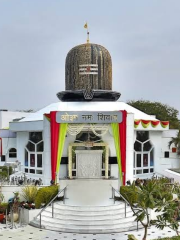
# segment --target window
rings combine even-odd
[[[11,148],[9,151],[9,158],[16,158],[17,156],[17,152],[15,148]]]
[[[172,149],[172,153],[176,153],[177,151],[176,147],[173,147]]]
[[[154,148],[150,141],[149,136],[149,132],[147,131],[137,131],[136,140],[134,144],[134,175],[143,174],[153,173],[154,171]]]
[[[30,132],[29,135],[29,139],[27,144],[25,148],[25,157],[24,161],[25,171],[26,173],[37,174],[43,174],[43,157],[44,145],[42,137],[42,132]]]
[[[4,156],[3,154],[1,157],[1,162],[5,162],[6,158],[5,154]]]
[[[165,151],[164,154],[164,158],[169,158],[169,151]]]
[[[42,132],[30,132],[29,135],[29,140],[35,143],[40,143],[38,142],[42,141]]]

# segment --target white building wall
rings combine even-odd
[[[0,111],[0,129],[7,128],[9,127],[9,122],[13,121],[13,119],[15,119],[29,116],[32,113],[20,112],[4,111]]]
[[[134,127],[134,114],[127,114],[127,129],[126,136],[127,134],[126,141],[126,181],[129,180],[132,182],[133,180],[133,168],[134,150],[134,138],[135,140],[134,134],[135,136]]]
[[[149,136],[151,143],[154,147],[154,172],[157,173],[163,174],[163,169],[167,167],[166,166],[162,164],[161,160],[162,150],[162,131],[150,131],[149,134]]]
[[[170,149],[169,146],[169,142],[171,139],[171,138],[176,136],[177,134],[177,130],[168,130],[164,131],[149,131],[149,136],[151,143],[154,147],[154,170],[155,174],[159,174],[166,175],[166,169],[176,168],[180,168],[180,159],[177,155],[176,153],[172,153],[172,149],[173,145]],[[140,175],[136,175],[136,179],[137,177],[142,178],[151,178],[152,176],[152,174],[144,174]],[[165,158],[165,152],[169,152],[169,158]],[[137,131],[136,129],[135,132]],[[135,142],[135,137],[134,140]]]
[[[62,155],[62,157],[67,157],[68,155],[68,148],[70,143],[74,143],[74,142],[76,138],[76,136],[71,136],[71,135],[67,133],[65,139],[64,147]]]
[[[162,133],[162,146],[161,159],[161,163],[167,167],[168,169],[175,168],[180,168],[180,158],[177,154],[172,152],[172,147],[175,147],[173,143],[170,147],[169,149],[169,142],[171,141],[172,137],[176,137],[178,132],[178,130],[173,129],[169,129],[171,130]],[[165,158],[165,152],[169,152],[169,158]],[[162,173],[166,175],[166,171],[164,172]]]
[[[50,130],[50,122],[46,119],[48,118],[44,117],[43,126],[43,135],[44,145],[43,162],[43,178],[42,176],[43,183],[49,185],[51,180],[51,147]]]
[[[171,137],[175,137],[177,133],[177,130],[156,131],[154,130],[149,132],[151,142],[155,148],[154,149],[154,156],[155,172],[165,175],[164,174],[165,169],[176,168],[180,168],[180,159],[178,158],[176,153],[172,153],[171,149],[173,148],[169,149],[168,144],[171,139]],[[49,184],[51,179],[51,152],[50,129],[50,122],[44,117],[43,126],[43,138],[44,142],[43,165],[43,175],[27,174],[32,178],[37,178],[42,177],[44,184]],[[127,118],[127,133],[126,166],[126,181],[128,180],[133,181],[133,170],[134,148],[134,144],[136,137],[136,130],[138,129],[134,130],[134,114],[128,113]],[[8,162],[13,160],[8,158],[8,150],[13,147],[17,149],[17,158],[21,163],[21,170],[24,171],[24,157],[25,153],[24,150],[29,138],[29,132],[22,131],[17,133],[17,138],[11,138],[3,139],[3,153],[5,152]],[[111,128],[110,128],[109,132],[101,138],[104,142],[108,143],[109,147],[109,156],[116,157],[116,153],[113,136]],[[68,133],[65,140],[64,150],[62,156],[67,158],[68,154],[68,148],[69,144],[75,141],[75,136],[70,136]],[[111,164],[111,176],[119,179],[118,164]],[[61,164],[60,169],[59,178],[63,178],[67,177],[67,164]],[[170,158],[164,158],[164,151],[170,151]],[[28,122],[27,124],[31,125],[32,130],[33,128],[33,122]],[[145,175],[139,177],[144,177]]]
[[[25,147],[27,144],[29,137],[29,132],[17,132],[17,158],[20,163],[20,167],[21,171],[25,172],[24,171],[25,157]]]
[[[11,148],[15,148],[17,151],[16,138],[3,138],[2,141],[2,155],[5,155],[5,158],[6,162],[14,162],[18,159],[16,158],[9,158],[9,151]],[[2,166],[6,163],[3,161],[2,163],[0,160],[0,166]]]

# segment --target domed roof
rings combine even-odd
[[[88,87],[92,89],[107,90],[112,90],[112,66],[111,57],[107,49],[100,45],[91,43],[87,43],[85,44],[79,45],[71,49],[67,55],[66,59],[65,74],[66,90],[80,90],[85,89]]]
[[[100,45],[92,43],[87,43],[76,46],[69,51],[66,58],[65,69],[65,85],[66,91],[61,92],[57,93],[58,98],[62,101],[116,101],[120,97],[120,93],[112,91],[112,63],[110,54],[107,49]]]

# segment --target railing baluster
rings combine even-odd
[[[52,204],[52,219],[54,216],[54,202],[57,197],[58,197],[63,191],[65,195],[65,191],[67,187],[67,185],[65,188],[58,192],[58,194],[45,206],[35,218],[36,221],[39,216],[40,218],[40,229],[42,227],[41,220],[42,216],[41,215],[43,211],[45,211],[46,208]],[[64,200],[63,201],[64,203]]]
[[[137,222],[137,232],[139,230],[138,221]]]
[[[125,203],[125,219],[126,217],[126,201]]]
[[[7,228],[7,208],[6,210],[6,230]]]
[[[64,193],[63,204],[65,204],[66,192],[66,188],[64,188]]]
[[[113,188],[113,186],[111,186],[112,188],[112,198],[114,198],[114,204],[115,202],[115,192],[117,192],[124,201],[125,205],[125,219],[127,215],[127,207],[128,203],[126,199],[122,196],[120,192]]]
[[[14,218],[13,209],[11,207],[11,218],[12,230],[14,227]]]
[[[40,230],[41,228],[41,212],[40,214]]]
[[[52,202],[52,218],[54,218],[54,202]]]

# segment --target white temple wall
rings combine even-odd
[[[2,141],[2,152],[3,154],[1,155],[5,155],[5,158],[6,162],[13,162],[17,160],[17,158],[9,158],[9,151],[12,147],[13,148],[17,149],[16,142],[16,138],[3,138]],[[6,163],[3,161],[2,163],[0,160],[0,166],[2,166]]]
[[[154,172],[157,173],[158,173],[162,174],[163,170],[163,165],[161,164],[161,160],[162,144],[162,131],[150,131],[149,134],[149,136],[151,143],[154,147]]]
[[[9,127],[9,122],[13,121],[13,119],[19,118],[26,117],[32,113],[20,112],[4,111],[0,111],[0,129],[6,128]]]
[[[68,148],[70,143],[74,143],[74,142],[76,138],[76,136],[71,136],[71,135],[67,133],[65,139],[64,147],[62,155],[62,157],[67,157],[68,155]]]
[[[163,175],[165,174],[165,170],[171,168],[179,168],[180,166],[180,159],[177,158],[177,154],[176,153],[172,153],[172,147],[170,150],[168,144],[171,139],[175,134],[176,130],[169,130],[167,131],[150,131],[150,139],[154,147],[154,156],[155,172]],[[169,157],[167,158],[165,158],[165,152],[169,152]]]
[[[177,153],[173,153],[172,151],[172,147],[176,147],[172,144],[170,148],[169,147],[169,142],[171,141],[172,137],[176,137],[178,132],[178,130],[173,129],[169,129],[171,130],[165,131],[162,134],[162,146],[161,159],[161,163],[162,165],[166,165],[166,168],[164,169],[178,168],[180,168],[180,157],[178,157]],[[165,152],[169,153],[169,158],[165,158]],[[167,175],[166,174],[166,171],[164,170],[163,169],[163,174]]]
[[[162,156],[160,157],[164,157],[165,152],[169,152],[169,158],[173,160],[173,159],[177,160],[173,162],[179,162],[179,161],[177,154],[178,153],[173,153],[172,150],[173,146],[174,148],[175,146],[173,143],[169,148],[169,142],[171,141],[172,137],[176,137],[178,132],[178,130],[173,129],[169,129],[171,130],[165,131],[162,133]]]
[[[43,162],[43,175],[42,180],[43,178],[43,183],[49,185],[51,180],[51,146],[50,129],[50,122],[46,119],[48,118],[44,117],[43,126],[43,135],[44,145]]]
[[[134,126],[134,114],[127,114],[127,124],[126,141],[126,181],[129,180],[132,182],[133,180],[133,167],[134,149],[134,141],[135,137]]]
[[[29,137],[29,132],[17,132],[17,139],[16,137],[17,145],[17,158],[20,163],[21,163],[20,166],[21,171],[24,171],[25,157],[25,147],[28,141]]]

